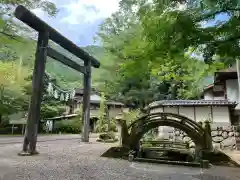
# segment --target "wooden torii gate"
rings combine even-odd
[[[100,63],[86,52],[62,35],[23,6],[19,5],[16,9],[14,13],[16,18],[20,20],[38,32],[37,50],[35,56],[35,62],[33,74],[32,85],[32,94],[29,109],[27,122],[24,139],[22,152],[19,153],[19,155],[32,155],[37,154],[36,148],[38,129],[38,125],[40,121],[40,109],[42,98],[43,86],[43,82],[46,60],[48,56],[62,63],[75,70],[84,74],[84,85],[83,108],[83,115],[82,115],[84,126],[83,124],[82,142],[89,142],[89,130],[90,108],[90,102],[91,80],[91,66],[98,68],[100,67]],[[84,66],[81,66],[76,62],[63,55],[50,47],[48,45],[49,40],[53,41],[76,56],[84,61]]]

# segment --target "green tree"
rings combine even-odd
[[[29,9],[42,9],[43,11],[48,13],[48,15],[53,16],[57,15],[58,10],[53,2],[46,0],[2,0],[0,3],[0,42],[7,41],[15,40],[19,41],[19,37],[15,35],[23,32],[21,31],[23,30],[27,30],[29,29],[13,20],[14,15],[13,14],[13,9],[18,5],[23,5]]]
[[[193,24],[192,16],[190,16],[190,7],[193,14],[194,5],[184,1],[180,2],[174,1],[136,1],[122,0],[120,3],[120,10],[107,19],[101,26],[99,34],[102,44],[105,49],[115,61],[114,65],[105,68],[110,71],[111,76],[103,82],[102,88],[109,96],[123,101],[126,103],[134,104],[138,107],[143,107],[153,100],[168,99],[198,99],[203,86],[203,81],[206,76],[211,75],[215,71],[222,68],[226,65],[225,61],[220,60],[218,56],[213,57],[219,60],[208,64],[206,64],[198,58],[199,54],[204,57],[204,52],[201,48],[206,44],[199,44],[199,38],[202,38],[202,42],[207,40],[210,33],[202,33],[202,27],[198,24]]]
[[[27,96],[25,96],[23,87],[26,82],[25,78],[28,76],[29,72],[28,68],[20,67],[14,62],[4,62],[0,61],[0,120],[2,120],[2,117],[9,114],[14,113],[20,110],[23,110],[24,107],[26,107],[27,101]],[[18,73],[20,69],[21,68],[21,73]]]
[[[99,132],[106,132],[108,130],[108,126],[106,116],[106,101],[104,93],[101,93],[101,97],[99,111],[99,115],[98,120],[96,126],[96,131]]]
[[[174,55],[176,52],[183,53],[190,48],[194,48],[196,50],[200,50],[205,62],[210,64],[214,61],[222,61],[225,63],[232,63],[235,58],[239,56],[239,48],[238,41],[240,37],[238,28],[239,24],[238,17],[239,19],[240,2],[236,0],[228,1],[230,0],[203,0],[193,1],[188,1],[166,1],[154,1],[149,5],[140,8],[139,13],[147,38],[155,42],[154,46],[152,48],[157,49],[159,53],[169,54]],[[223,18],[218,18],[220,14]]]

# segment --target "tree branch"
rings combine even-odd
[[[206,14],[201,17],[196,18],[195,22],[200,22],[210,18],[211,17],[215,16],[221,13],[226,12],[226,10],[224,9],[220,9],[222,10],[219,10]]]
[[[5,33],[7,32],[0,31],[0,35],[1,34],[8,37],[9,38],[19,42],[22,42],[18,39],[17,38],[17,37],[11,34]]]
[[[240,11],[240,8],[237,8],[227,7],[223,9],[222,9],[212,12],[209,13],[204,15],[201,17],[196,18],[195,22],[200,22],[204,20],[209,19],[209,18],[217,15],[221,13],[225,13],[231,11]]]
[[[215,45],[228,42],[234,41],[240,39],[240,35],[236,35],[238,36],[233,36],[225,40],[220,40],[222,41],[218,40],[220,41],[213,41],[212,44]]]

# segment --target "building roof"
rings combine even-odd
[[[83,95],[83,89],[79,88],[75,88],[75,93],[78,94]]]
[[[229,79],[237,79],[237,72],[236,65],[233,66],[228,68],[227,68],[223,70],[221,70],[217,72],[215,72],[215,77],[214,79],[215,83],[219,81],[223,81]]]
[[[109,105],[113,105],[124,106],[124,104],[120,102],[112,101],[106,101],[106,104]]]
[[[51,118],[47,118],[41,121],[54,120],[61,120],[70,118],[78,116],[78,114],[70,114],[68,115],[64,115]]]
[[[146,107],[151,109],[160,106],[158,107],[167,106],[235,106],[237,105],[236,102],[231,102],[227,100],[163,100],[159,101],[156,101],[150,104]]]
[[[10,119],[9,124],[16,125],[22,125],[27,124],[27,118],[22,118],[18,120],[11,120]]]
[[[237,72],[236,65],[234,65],[230,67],[219,71],[220,72]]]
[[[101,98],[100,93],[96,92],[93,88],[92,93],[90,96],[90,103],[93,104],[100,104],[101,100]],[[106,100],[106,104],[109,105],[125,106],[124,105],[124,104],[120,102],[118,102],[111,100]],[[83,101],[83,97],[81,96],[76,96],[75,95],[74,100],[81,103]],[[83,95],[83,89],[78,89],[80,88],[76,89],[75,88],[76,94],[81,95]]]
[[[76,88],[74,89],[76,94],[79,95],[83,95],[84,94],[84,90],[81,88]],[[97,89],[93,88],[92,87],[91,94],[95,94],[99,95],[101,94],[97,91],[95,90]]]
[[[104,101],[106,102],[106,105],[111,105],[124,106],[124,104],[120,102],[113,101],[109,100]],[[90,99],[90,103],[93,104],[100,104],[100,100],[92,99]],[[80,103],[84,100],[80,97],[75,97],[74,100]]]

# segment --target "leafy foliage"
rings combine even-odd
[[[23,88],[24,84],[26,83],[25,79],[29,73],[27,69],[23,67],[19,67],[17,63],[13,62],[4,62],[0,61],[0,116],[2,119],[2,116],[11,114],[23,109],[26,107],[27,102],[27,98],[24,93]]]
[[[14,44],[27,42],[24,40],[26,39],[19,36],[20,35],[24,37],[28,37],[34,36],[34,34],[32,30],[22,23],[17,22],[14,18],[13,11],[17,5],[23,5],[29,9],[40,9],[47,13],[50,16],[54,16],[56,15],[58,11],[54,3],[50,1],[46,0],[2,0],[0,3],[0,45],[1,51],[6,51],[12,55],[16,55],[15,53],[11,53],[11,46]],[[27,48],[24,46],[22,46],[22,48]]]
[[[101,88],[108,96],[140,108],[152,101],[164,99],[199,99],[206,77],[234,62],[234,58],[238,56],[238,45],[236,45],[237,37],[236,31],[238,31],[236,19],[239,6],[237,2],[223,1],[211,1],[207,0],[193,1],[175,1],[171,0],[163,1],[148,1],[122,0],[120,3],[120,9],[109,18],[100,26],[100,30],[97,36],[101,39],[102,45],[115,62],[114,64],[103,68],[106,68],[111,76],[103,81]],[[223,13],[227,13],[225,20],[216,21],[217,15]],[[204,26],[202,22],[210,22],[211,20],[216,22],[212,25]]]
[[[104,93],[101,94],[100,106],[99,111],[99,115],[98,120],[96,124],[96,132],[107,132],[108,128],[108,126],[106,118],[106,107],[105,103],[106,99],[105,98]]]
[[[55,126],[56,126],[55,128],[57,133],[71,133],[76,134],[80,133],[82,129],[82,125],[81,116],[76,116],[75,118],[68,120],[57,121]]]
[[[239,10],[240,5],[238,1],[231,1],[225,0],[221,1],[203,0],[196,1],[183,1],[179,3],[172,3],[172,1],[165,1],[164,5],[161,1],[154,1],[149,7],[140,7],[140,18],[141,18],[145,33],[150,40],[155,41],[155,46],[152,48],[157,48],[160,52],[164,53],[164,52],[172,55],[176,53],[176,52],[183,53],[189,48],[200,49],[206,63],[211,63],[217,60],[230,63],[235,61],[233,59],[239,56],[238,45],[239,34],[238,25]]]
[[[60,116],[65,112],[65,108],[62,104],[62,107],[61,104],[54,102],[50,102],[46,103],[43,103],[41,106],[41,118],[43,119],[50,118],[58,116]]]

